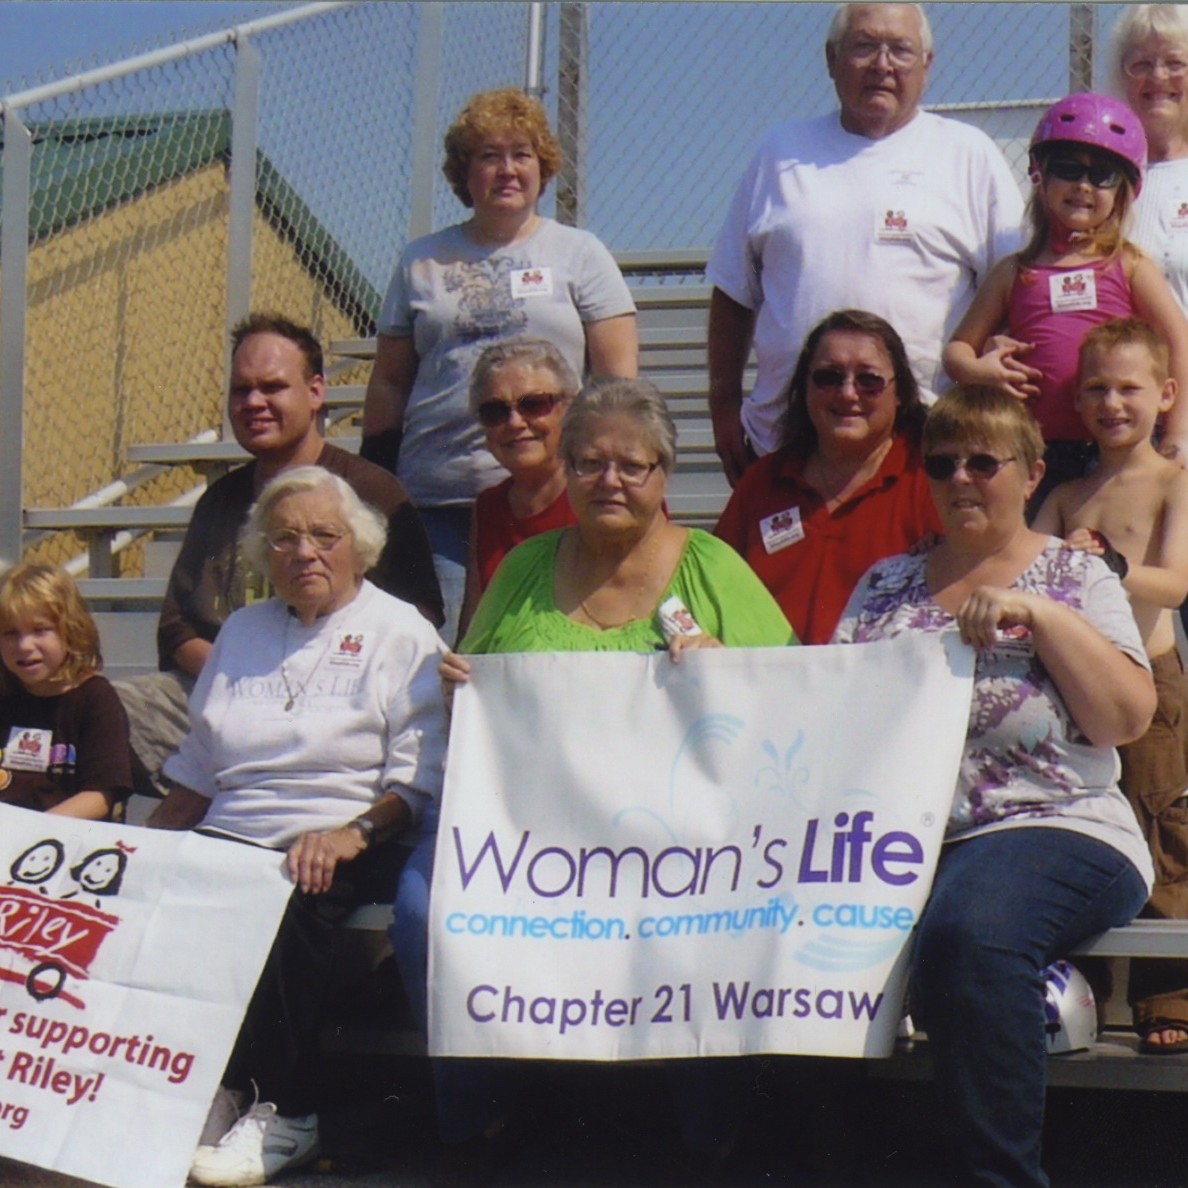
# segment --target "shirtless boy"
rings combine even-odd
[[[1115,319],[1088,332],[1079,351],[1078,411],[1100,449],[1100,465],[1089,476],[1058,486],[1044,503],[1032,527],[1063,537],[1073,546],[1103,552],[1103,539],[1124,558],[1127,567],[1123,579],[1155,676],[1160,705],[1145,737],[1120,749],[1123,788],[1151,845],[1157,884],[1144,915],[1188,918],[1188,686],[1176,647],[1172,611],[1188,597],[1188,473],[1160,455],[1150,440],[1159,416],[1169,410],[1176,397],[1176,382],[1168,377],[1168,351],[1151,327],[1135,319]],[[1130,1000],[1144,1053],[1188,1052],[1188,962],[1151,960],[1131,963]]]

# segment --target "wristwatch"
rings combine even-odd
[[[363,816],[359,816],[348,823],[357,829],[362,837],[364,842],[365,848],[370,848],[375,841],[376,833],[376,826],[373,820]]]

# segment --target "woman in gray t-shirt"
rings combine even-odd
[[[409,243],[396,268],[378,319],[377,355],[364,406],[363,455],[396,471],[420,511],[430,536],[447,605],[446,639],[460,603],[471,505],[478,491],[503,478],[468,407],[468,381],[478,355],[493,342],[526,336],[548,339],[561,350],[576,374],[635,376],[638,361],[634,303],[612,256],[593,235],[540,216],[535,209],[542,190],[560,166],[560,153],[540,104],[513,87],[474,95],[446,134],[443,172],[462,203],[473,211],[469,220]]]

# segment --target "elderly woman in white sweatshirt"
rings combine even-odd
[[[276,596],[234,612],[223,626],[191,699],[191,733],[165,770],[175,787],[148,823],[159,828],[193,828],[234,841],[282,850],[295,888],[207,1121],[191,1170],[191,1181],[205,1185],[253,1184],[312,1159],[318,1152],[318,1127],[309,1068],[338,925],[358,903],[389,899],[424,812],[440,795],[446,726],[436,671],[442,649],[438,636],[415,608],[384,593],[363,579],[384,546],[384,522],[345,482],[316,466],[285,471],[263,490],[246,523],[241,544],[247,561],[267,574]],[[258,1100],[244,1113],[245,1090],[255,1082]]]

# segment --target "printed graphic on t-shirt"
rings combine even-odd
[[[514,336],[525,331],[529,318],[513,293],[512,277],[526,271],[523,264],[501,257],[492,260],[460,261],[448,265],[443,271],[443,284],[446,292],[458,295],[458,311],[454,324],[454,333],[459,340],[466,342]]]
[[[1168,222],[1169,231],[1182,232],[1188,231],[1188,201],[1176,199],[1171,204],[1171,213]]]

